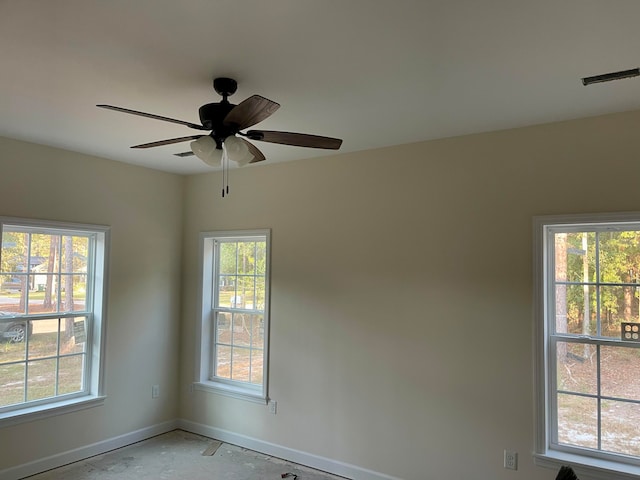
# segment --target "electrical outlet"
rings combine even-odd
[[[504,453],[504,468],[506,469],[517,470],[517,452],[513,451],[505,450]]]
[[[160,389],[159,385],[153,385],[152,388],[152,398],[158,398],[160,395]]]
[[[268,404],[269,406],[269,412],[272,414],[276,414],[277,412],[277,402],[272,400],[270,400]]]

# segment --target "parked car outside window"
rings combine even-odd
[[[24,342],[26,338],[27,326],[28,323],[28,335],[31,336],[32,332],[32,326],[31,322],[16,319],[14,315],[8,312],[0,311],[0,339],[3,341],[13,342],[15,343]]]

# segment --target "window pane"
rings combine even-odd
[[[264,348],[264,321],[262,315],[251,315],[251,330],[252,328],[251,339],[252,343],[251,344],[252,348]]]
[[[564,391],[597,395],[597,370],[596,347],[588,344],[558,342],[556,347],[557,369],[557,388]]]
[[[256,274],[261,275],[265,275],[266,269],[266,242],[262,241],[260,242],[256,242]]]
[[[61,311],[67,312],[72,311],[82,311],[86,310],[86,276],[82,275],[64,275],[62,278],[62,293],[61,298],[62,306]]]
[[[29,341],[28,354],[29,360],[40,358],[49,357],[57,355],[58,349],[58,343],[57,320],[41,320],[34,322],[34,329],[37,333],[33,333]],[[51,331],[42,331],[39,327],[45,327],[44,322],[51,323],[55,322],[55,330]],[[53,330],[50,328],[46,328],[46,330]]]
[[[265,305],[265,291],[266,293],[265,284],[265,277],[256,278],[256,304],[253,308],[260,311],[264,311]]]
[[[22,275],[3,275],[1,279],[0,290],[0,317],[2,316],[2,312],[9,314],[24,314],[25,310],[27,277]]]
[[[253,308],[255,291],[255,280],[253,276],[243,276],[239,278],[238,294],[240,295],[243,304],[238,308],[246,308],[248,309]]]
[[[638,280],[638,275],[640,271],[640,256],[638,255],[640,246],[640,232],[636,231],[614,232],[608,231],[599,233],[600,265],[600,271],[601,281],[609,283],[631,283]]]
[[[58,377],[59,386],[58,391],[59,394],[67,394],[82,391],[83,387],[83,373],[84,355],[76,355],[68,357],[64,357],[60,359]]]
[[[53,274],[49,274],[46,270],[29,276],[29,288],[30,292],[50,292],[57,291],[57,286],[53,286],[57,279],[57,275]],[[43,295],[38,298],[43,299],[45,295]]]
[[[73,248],[74,252],[73,265],[73,273],[87,273],[87,266],[89,251],[89,237],[79,237],[75,236],[77,237],[73,237]]]
[[[255,242],[239,242],[238,261],[238,273],[244,274],[248,274],[253,275],[255,272]]]
[[[217,306],[228,308],[232,308],[232,298],[235,302],[235,292],[236,276],[226,275],[221,277],[220,278],[220,284],[218,292]]]
[[[25,363],[17,363],[19,364],[5,365],[0,365],[0,406],[4,406],[24,402],[25,370]]]
[[[57,258],[58,253],[57,246],[57,241],[58,237],[40,233],[31,233],[30,272],[36,272],[47,271],[50,258],[55,265],[51,265],[51,271],[57,271],[58,264],[52,260],[58,259]]]
[[[245,299],[244,295],[241,294],[241,292],[236,291],[234,295],[230,296],[229,304],[230,308],[236,308],[241,309],[245,308]]]
[[[0,291],[7,294],[12,292],[15,296],[21,292],[25,291],[25,287],[28,287],[27,278],[27,274],[19,273],[11,273],[9,274],[5,274],[0,277],[1,281],[0,286]]]
[[[53,313],[58,311],[57,300],[57,294],[55,291],[57,288],[57,282],[52,276],[46,275],[29,275],[28,309],[27,314]],[[49,294],[50,291],[54,291],[52,295]],[[47,292],[47,286],[51,289]]]
[[[68,236],[62,236],[61,239],[62,244],[61,253],[61,272],[66,273],[86,273],[87,269],[88,241],[88,237]]]
[[[4,324],[0,322],[0,326],[3,330],[0,340],[0,364],[18,361],[26,360],[26,342],[22,341],[21,342],[13,341],[16,337],[9,331],[12,327],[8,324]]]
[[[258,384],[262,385],[263,381],[263,350],[252,350],[251,365],[251,383]]]
[[[250,346],[251,342],[251,320],[250,315],[238,314],[233,314],[233,346]],[[234,369],[235,371],[235,364]]]
[[[233,274],[237,273],[236,268],[236,242],[220,242],[220,266],[220,274]]]
[[[27,273],[28,239],[28,235],[25,233],[14,232],[7,229],[3,231],[2,240],[2,246],[1,257],[2,261],[0,268],[3,272]]]
[[[250,361],[250,350],[247,348],[233,347],[233,360],[232,379],[238,381],[249,382],[250,376],[249,377]]]
[[[601,312],[600,312],[602,336],[609,337],[620,338],[621,334],[621,321],[636,321],[637,317],[632,318],[631,314],[633,303],[631,299],[633,295],[633,287],[607,286],[600,287],[601,305]]]
[[[87,317],[77,317],[73,319],[73,337],[62,343],[61,350],[61,354],[82,353],[86,352],[86,344],[88,325]]]
[[[41,360],[29,362],[27,376],[27,400],[31,401],[51,397],[55,395],[56,367],[57,359],[51,359],[49,360]]]
[[[28,322],[11,316],[0,315],[0,340],[6,343],[7,348],[11,344],[19,344],[19,348],[24,351],[24,343],[28,333],[28,330],[32,329]]]
[[[556,234],[556,279],[561,280],[565,279],[570,282],[592,282],[595,278],[595,232],[573,232],[564,234]]]
[[[597,403],[596,399],[566,394],[557,394],[558,410],[558,443],[563,444],[596,449],[598,445],[597,438]]]
[[[74,335],[74,318],[62,318],[59,323],[60,333],[60,342],[62,343],[70,341]]]
[[[640,455],[640,437],[638,434],[638,426],[640,423],[640,405],[617,401],[603,400],[602,405],[602,430],[603,434],[602,443],[602,449],[612,452],[630,455]]]
[[[225,346],[217,346],[216,353],[216,371],[215,375],[219,377],[224,378],[231,379],[231,347]]]
[[[230,345],[232,341],[231,314],[227,312],[217,312],[217,334],[216,338],[218,343],[222,343]]]
[[[613,347],[601,347],[601,383],[602,395],[632,400],[640,400],[640,378],[637,373],[640,372],[640,349],[635,348]]]
[[[59,276],[56,274],[47,274],[49,273],[35,275],[34,283],[35,285],[35,292],[30,293],[30,312],[34,313],[45,312],[55,312],[59,311],[58,306],[59,300],[58,296],[59,290]],[[42,305],[39,308],[38,304]]]
[[[581,335],[597,335],[596,312],[596,304],[595,289],[587,285],[556,285],[556,333],[567,333]],[[565,318],[567,323],[563,323]]]
[[[41,334],[45,333],[52,334],[57,334],[59,327],[59,319],[56,318],[52,319],[42,319],[32,321],[33,325],[33,334]]]

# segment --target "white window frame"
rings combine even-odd
[[[592,479],[607,480],[640,479],[640,459],[625,461],[624,456],[554,444],[552,440],[555,414],[552,397],[555,391],[553,384],[555,377],[549,344],[550,330],[549,295],[550,288],[549,273],[554,271],[550,243],[553,229],[561,226],[563,230],[584,231],[595,226],[599,229],[617,229],[626,224],[638,223],[637,227],[640,231],[640,212],[624,213],[560,215],[535,217],[533,222],[534,244],[533,268],[534,276],[534,310],[535,398],[535,427],[536,431],[534,461],[536,465],[557,469],[564,465],[571,465],[581,479],[587,480]]]
[[[198,327],[196,333],[196,364],[195,380],[193,385],[195,389],[224,395],[264,404],[268,402],[268,380],[270,297],[270,265],[271,233],[270,229],[258,229],[256,230],[222,231],[201,232],[199,240],[200,246],[200,271],[199,299],[200,311],[198,315]],[[235,239],[242,241],[256,239],[265,240],[266,244],[265,287],[265,302],[263,315],[264,327],[263,370],[263,378],[260,386],[243,382],[217,378],[213,375],[215,356],[215,328],[214,299],[218,286],[218,277],[217,270],[218,260],[215,256],[215,241]]]
[[[0,428],[7,426],[77,411],[103,404],[106,397],[104,369],[108,273],[108,257],[110,237],[110,228],[106,226],[0,216],[0,242],[4,226],[31,229],[40,229],[65,235],[90,234],[93,239],[93,252],[88,267],[92,272],[93,283],[87,286],[87,295],[86,302],[87,307],[85,379],[83,392],[9,406],[0,408]],[[48,316],[64,319],[65,314],[53,314]]]

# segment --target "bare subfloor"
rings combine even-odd
[[[136,480],[140,479],[167,480],[187,479],[192,480],[240,480],[257,479],[261,480],[294,479],[296,474],[298,480],[345,480],[338,477],[229,444],[218,442],[209,438],[177,430],[129,446],[30,477],[29,480]],[[292,475],[283,477],[287,473]]]

